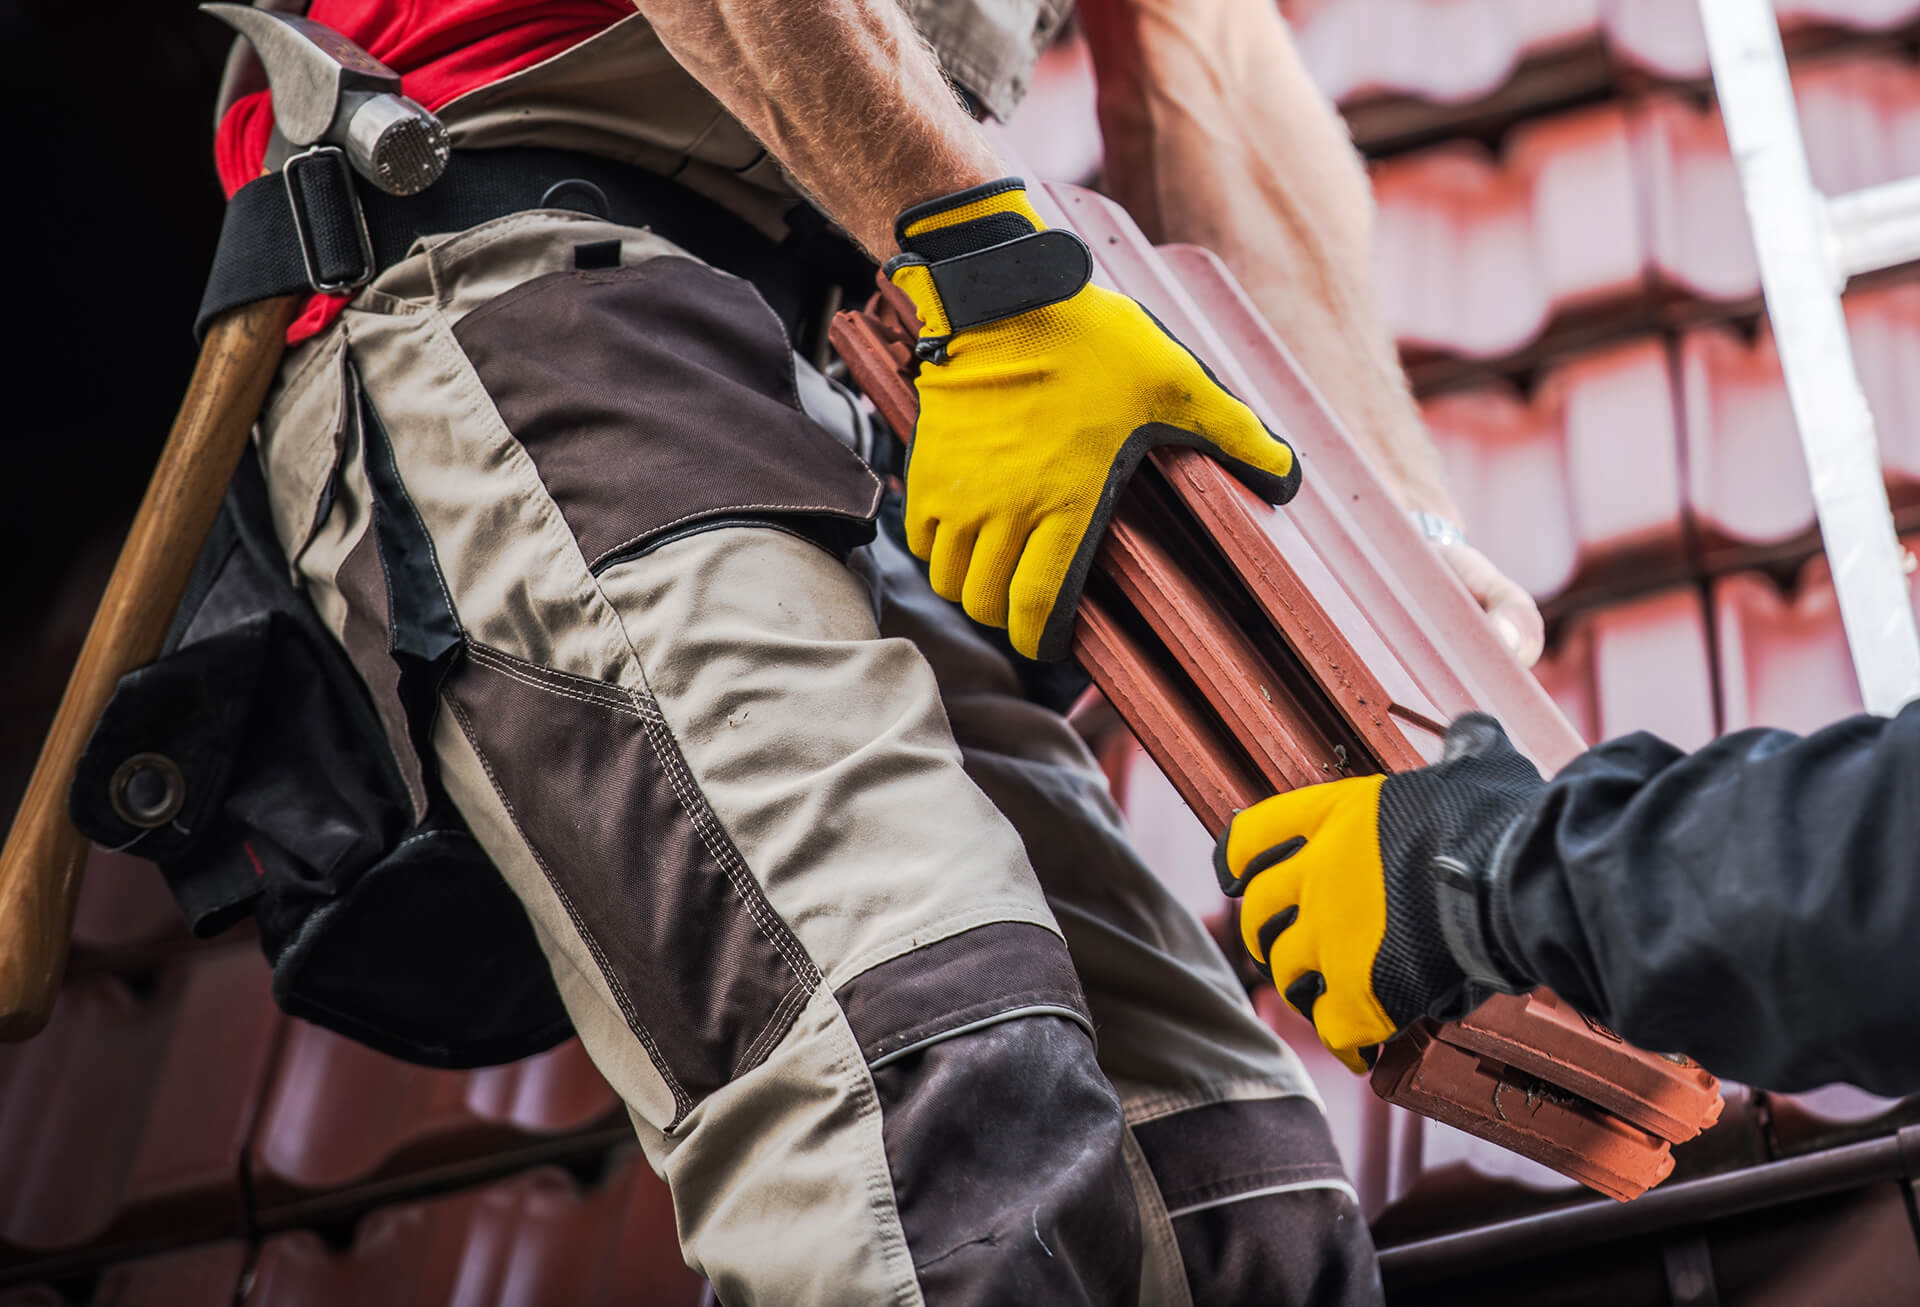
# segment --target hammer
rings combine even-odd
[[[285,348],[285,334],[302,297],[290,294],[236,307],[210,324],[188,389],[92,623],[0,857],[0,1040],[19,1041],[39,1032],[48,1018],[63,974],[87,843],[68,816],[68,797],[77,761],[121,676],[156,657]],[[448,136],[436,117],[400,93],[400,76],[334,31],[311,21],[233,3],[200,6],[240,32],[260,57],[273,98],[277,126],[267,161],[271,172],[332,152],[378,188],[400,196],[416,192],[436,180],[448,162]]]

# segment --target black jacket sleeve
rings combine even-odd
[[[1573,762],[1532,801],[1496,858],[1490,916],[1497,935],[1525,972],[1644,1048],[1685,1052],[1716,1073],[1765,1088],[1795,1090],[1841,1080],[1884,1095],[1920,1091],[1920,703],[1892,719],[1857,716],[1805,737],[1763,729],[1732,734],[1689,756],[1644,732],[1602,745]]]

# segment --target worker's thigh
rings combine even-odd
[[[929,666],[909,642],[879,637],[871,586],[837,555],[878,503],[878,481],[847,448],[802,415],[785,335],[751,289],[634,232],[552,214],[502,219],[453,238],[385,273],[327,336],[294,356],[262,429],[277,526],[318,609],[357,664],[400,756],[423,758],[527,907],[580,1038],[632,1111],[643,1147],[671,1184],[685,1253],[729,1302],[1132,1303],[1142,1258],[1120,1103],[1096,1065],[1087,1003],[1017,834],[964,771]],[[574,271],[575,245],[592,246],[593,271]],[[605,240],[622,241],[621,267],[606,268]],[[458,649],[433,661],[450,629]]]
[[[1128,1148],[1148,1250],[1145,1301],[1268,1304],[1369,1302],[1378,1299],[1376,1263],[1368,1231],[1331,1139],[1320,1101],[1297,1056],[1259,1020],[1213,939],[1140,860],[1094,759],[1064,718],[1024,699],[1008,661],[956,608],[931,593],[914,561],[885,536],[863,555],[882,598],[881,631],[910,638],[934,666],[950,723],[970,775],[1016,828],[1074,958],[1098,1031],[1100,1065],[1122,1098],[1130,1131]]]

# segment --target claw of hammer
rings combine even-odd
[[[403,94],[399,75],[338,32],[304,18],[234,3],[207,3],[199,8],[235,28],[252,46],[264,68],[273,97],[276,131],[288,147],[341,146],[355,170],[380,189],[396,195],[412,195],[436,181],[449,159],[449,136],[437,117]],[[270,167],[285,162],[269,157]]]

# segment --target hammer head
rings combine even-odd
[[[235,28],[250,43],[263,65],[272,94],[277,132],[292,146],[334,145],[343,149],[356,171],[383,190],[399,195],[413,194],[435,181],[446,166],[450,148],[445,128],[433,114],[400,93],[400,76],[336,31],[304,18],[233,3],[208,3],[199,8]]]

